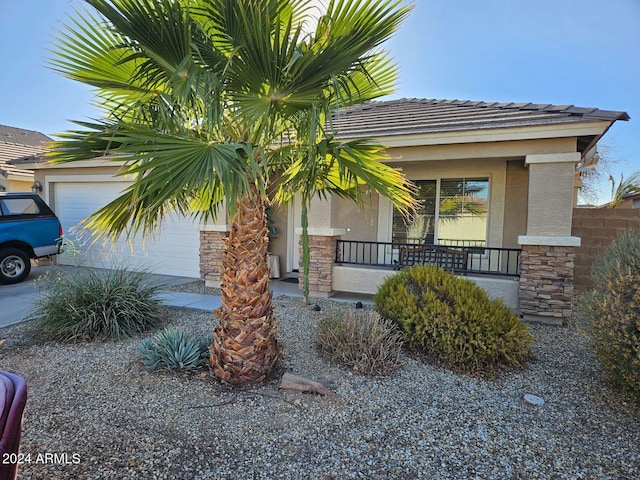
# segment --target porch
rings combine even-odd
[[[371,267],[391,268],[395,270],[419,264],[431,264],[460,275],[488,275],[502,277],[519,277],[519,268],[520,248],[500,248],[484,246],[484,242],[459,240],[449,240],[436,244],[363,241],[345,240],[336,239],[335,263],[341,265],[357,265]]]
[[[519,277],[520,249],[487,247],[477,242],[447,241],[444,245],[388,242],[356,241],[335,239],[335,254],[331,268],[332,292],[350,292],[362,294],[374,294],[381,283],[390,275],[403,268],[418,264],[433,264],[458,275],[462,275],[482,287],[490,297],[502,299],[512,310],[519,311]]]

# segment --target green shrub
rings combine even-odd
[[[500,300],[490,300],[485,291],[470,280],[459,278],[441,269],[429,266],[416,266],[401,271],[388,278],[379,288],[374,298],[375,308],[382,316],[395,322],[401,329],[409,343],[462,372],[492,376],[504,368],[522,366],[529,357],[532,340],[526,325]]]
[[[627,230],[616,238],[604,252],[595,260],[591,270],[591,275],[594,281],[594,289],[580,297],[579,304],[580,310],[593,342],[597,357],[613,382],[633,397],[636,401],[640,401],[640,233],[636,230]]]
[[[84,268],[75,270],[73,274],[68,273],[49,278],[41,286],[43,295],[36,305],[36,310],[33,316],[40,322],[40,331],[46,338],[57,341],[71,342],[128,337],[158,326],[163,323],[163,308],[157,294],[160,287],[148,284],[150,274],[143,270],[127,270],[120,268],[105,270]]]
[[[209,339],[201,339],[176,327],[169,327],[150,338],[143,340],[140,345],[138,351],[144,366],[149,370],[193,370],[205,365],[209,355],[208,347],[210,343]]]
[[[318,346],[323,355],[343,367],[364,375],[383,375],[391,372],[401,364],[399,357],[403,343],[401,335],[390,321],[384,320],[376,312],[362,312],[346,311],[341,314],[326,319],[320,323],[317,332]]]

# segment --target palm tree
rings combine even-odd
[[[615,185],[615,181],[611,174],[608,180],[612,183],[611,200],[608,206],[609,208],[613,208],[620,204],[624,199],[625,196],[639,192],[640,192],[640,172],[634,172],[630,177],[625,180],[624,178],[624,174],[621,173],[619,182],[617,186]]]
[[[225,242],[220,307],[210,350],[212,371],[225,382],[238,384],[262,382],[269,375],[280,355],[269,285],[265,204],[289,201],[294,190],[301,190],[306,203],[313,196],[334,193],[358,200],[361,183],[367,185],[407,212],[413,207],[412,188],[402,174],[379,162],[385,158],[381,147],[370,142],[341,142],[336,139],[329,120],[335,110],[389,94],[395,81],[395,69],[378,46],[394,32],[410,10],[397,0],[330,0],[313,33],[304,33],[310,26],[311,2],[304,0],[87,0],[94,13],[80,13],[58,36],[51,64],[62,75],[92,86],[105,117],[99,121],[77,122],[81,128],[60,135],[52,155],[57,163],[103,156],[111,159],[136,181],[117,198],[94,214],[85,224],[97,234],[115,239],[122,235],[150,234],[172,210],[203,219],[214,218],[224,201],[232,227]]]

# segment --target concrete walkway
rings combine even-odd
[[[201,310],[212,311],[221,306],[221,298],[217,295],[208,295],[191,293],[167,291],[161,291],[158,296],[163,300],[163,304],[168,306]]]
[[[72,272],[75,267],[61,266],[41,266],[33,268],[27,280],[21,283],[13,285],[0,285],[0,328],[16,324],[26,320],[34,310],[36,302],[40,296],[37,280],[48,273],[64,272]],[[150,277],[152,283],[161,287],[159,295],[165,305],[175,307],[202,310],[211,312],[220,306],[221,300],[220,296],[162,290],[163,287],[175,286],[199,281],[199,279],[155,274]],[[272,279],[271,286],[274,298],[282,295],[289,296],[302,296],[297,284]],[[336,302],[353,303],[360,301],[365,304],[371,304],[371,296],[351,294],[339,294],[330,298]]]

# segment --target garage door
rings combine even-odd
[[[199,222],[175,214],[165,222],[156,236],[143,239],[137,237],[128,241],[121,237],[114,245],[100,240],[94,243],[88,232],[81,230],[78,226],[82,220],[118,196],[121,191],[129,185],[124,182],[93,182],[71,183],[58,182],[53,185],[55,210],[64,228],[65,238],[72,241],[73,247],[58,258],[59,263],[70,265],[83,265],[101,268],[112,268],[116,265],[137,268],[146,268],[156,273],[171,275],[199,278]]]

